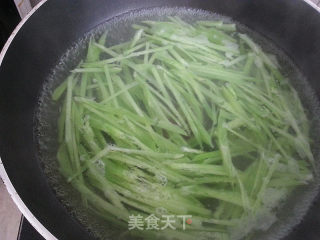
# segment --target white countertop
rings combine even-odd
[[[0,177],[0,239],[3,240],[17,240],[18,233],[21,219],[21,214],[14,203],[13,202],[2,181]]]

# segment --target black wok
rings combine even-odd
[[[34,117],[43,83],[60,58],[70,46],[85,34],[96,26],[120,14],[136,9],[164,6],[170,7],[179,6],[208,10],[228,16],[265,36],[288,54],[307,78],[310,84],[320,98],[320,13],[302,0],[112,0],[52,0],[44,3],[24,24],[19,26],[12,40],[10,39],[1,55],[0,60],[3,58],[0,69],[0,152],[2,163],[0,161],[0,172],[14,200],[30,222],[41,232],[46,239],[76,240],[91,239],[90,234],[75,220],[68,213],[62,204],[58,201],[43,172],[36,153],[37,149],[34,133]],[[298,240],[302,239],[313,240],[320,238],[320,205],[318,200],[310,210],[302,223],[295,228],[286,239]]]

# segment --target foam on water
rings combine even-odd
[[[102,220],[83,207],[79,200],[78,193],[68,184],[65,181],[58,171],[58,166],[56,158],[56,154],[58,146],[57,140],[57,119],[59,115],[59,105],[51,101],[51,95],[53,90],[57,86],[69,75],[69,71],[78,65],[85,55],[88,42],[91,36],[98,38],[103,32],[108,31],[108,45],[110,46],[129,40],[133,35],[134,31],[131,27],[132,23],[137,23],[143,20],[164,20],[168,16],[178,16],[182,19],[191,23],[197,20],[222,20],[225,22],[234,22],[229,18],[212,13],[200,10],[177,8],[159,8],[132,12],[112,19],[89,32],[66,53],[48,78],[44,85],[42,95],[39,102],[39,110],[37,116],[37,120],[38,124],[35,130],[38,137],[39,145],[39,159],[41,159],[44,171],[49,181],[57,196],[73,217],[77,219],[92,235],[101,239],[119,239],[119,231]],[[287,76],[299,93],[312,124],[313,151],[316,159],[319,159],[319,149],[314,146],[320,146],[320,110],[318,101],[314,92],[296,66],[280,51],[272,44],[258,34],[251,31],[244,26],[238,24],[238,29],[242,32],[246,32],[258,42],[263,48],[267,52],[273,53],[277,56],[281,66],[283,66],[286,71]],[[257,230],[257,236],[253,239],[270,240],[275,240],[286,236],[293,226],[299,223],[307,211],[318,192],[319,184],[319,164],[317,161],[316,177],[316,181],[308,186],[294,190],[288,200],[278,207],[276,224],[272,224],[272,216],[268,216],[271,227],[267,232]],[[236,239],[243,235],[245,229],[239,229],[239,232],[234,233]],[[158,177],[162,185],[166,185],[167,181],[160,173]],[[213,235],[205,235],[202,239],[215,239]],[[263,218],[267,216],[262,215],[260,220],[263,224]],[[260,229],[265,229],[262,224]],[[248,225],[256,223],[249,223]]]

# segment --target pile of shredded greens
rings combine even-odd
[[[58,140],[60,145],[57,156],[61,172],[66,179],[80,194],[83,204],[103,218],[128,232],[148,239],[225,239],[241,238],[255,230],[267,230],[276,220],[276,208],[287,199],[289,193],[298,186],[308,184],[313,178],[314,158],[310,147],[309,130],[310,124],[298,95],[283,74],[275,56],[266,53],[248,35],[237,32],[236,25],[219,21],[200,21],[191,25],[178,18],[169,17],[167,21],[146,21],[132,27],[137,31],[130,41],[107,48],[107,34],[103,34],[97,41],[92,38],[89,44],[87,56],[62,84],[55,89],[51,98],[62,106],[58,125]],[[192,215],[192,223],[182,230],[182,219],[176,219],[175,230],[169,228],[165,230],[128,230],[129,216],[139,215],[145,218],[153,214],[160,219],[164,215]]]

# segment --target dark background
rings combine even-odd
[[[1,50],[3,46],[13,30],[20,20],[20,17],[16,8],[13,0],[0,0],[0,48]]]

